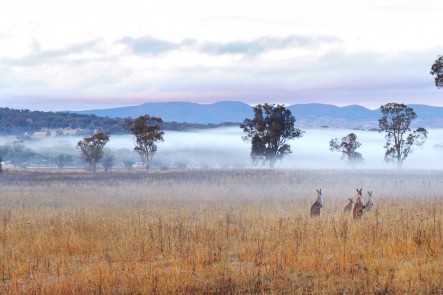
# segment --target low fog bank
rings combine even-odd
[[[219,169],[269,168],[267,164],[254,166],[250,159],[250,144],[242,140],[243,133],[240,128],[230,127],[182,132],[166,131],[164,137],[164,142],[158,143],[158,151],[152,163],[153,168],[186,168]],[[364,162],[355,168],[360,169],[396,169],[395,165],[385,163],[383,147],[385,143],[384,134],[372,131],[338,129],[326,128],[305,128],[305,133],[303,137],[291,141],[292,154],[275,164],[277,169],[332,169],[352,168],[341,159],[341,153],[329,151],[329,141],[334,138],[340,139],[353,131],[357,136],[357,140],[363,144],[358,150],[364,156]],[[79,157],[80,151],[75,147],[81,137],[56,137],[30,141],[26,141],[22,144],[37,154],[48,158],[45,163],[39,162],[44,166],[51,166],[51,161],[61,154],[69,155],[71,159],[67,166],[82,166],[83,164]],[[440,159],[443,154],[443,149],[437,147],[443,143],[443,129],[430,129],[428,138],[423,147],[415,149],[405,161],[403,167],[405,169],[443,169]],[[109,143],[105,147],[106,151],[115,157],[115,167],[125,167],[124,161],[137,168],[138,156],[133,150],[134,144],[133,136],[128,135],[111,135]],[[12,138],[0,138],[0,146],[10,142]],[[27,167],[40,166],[35,163]],[[3,158],[4,162],[8,163],[8,159]]]
[[[111,173],[98,173],[94,175],[84,171],[67,171],[60,173],[37,170],[17,170],[0,176],[0,201],[11,206],[20,208],[24,205],[34,207],[78,208],[89,207],[137,208],[151,205],[172,206],[177,208],[187,206],[198,208],[202,205],[214,204],[231,208],[233,204],[264,204],[264,210],[271,204],[281,205],[282,210],[286,210],[288,204],[295,204],[299,207],[306,208],[306,215],[317,196],[316,189],[321,188],[325,203],[325,212],[340,212],[348,202],[348,198],[356,198],[356,188],[363,188],[363,197],[366,201],[368,197],[367,191],[372,191],[376,205],[403,200],[441,202],[441,191],[443,187],[443,171],[431,170],[342,170],[310,169],[288,170],[279,169],[273,170],[256,169],[252,170],[202,170],[198,169],[176,170],[152,170],[148,173],[129,172],[125,170],[117,170]]]

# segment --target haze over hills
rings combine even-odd
[[[85,114],[93,114],[98,116],[115,118],[120,117],[135,117],[146,114],[153,116],[161,117],[166,122],[182,122],[204,124],[217,124],[225,122],[241,122],[247,117],[251,118],[253,114],[251,105],[240,102],[226,101],[222,101],[211,104],[202,104],[186,102],[146,103],[141,105],[104,109],[77,111],[74,113]],[[373,110],[357,105],[353,105],[342,107],[338,107],[333,105],[312,103],[313,104],[296,104],[287,106],[295,117],[298,125],[316,127],[323,126],[343,128],[358,128],[367,129],[376,128],[381,114],[379,109]],[[424,105],[409,105],[417,112],[418,117],[414,125],[427,128],[443,128],[443,107],[439,107]]]
[[[166,122],[181,122],[207,124],[209,123],[216,124],[224,122],[242,122],[246,117],[252,115],[251,106],[241,102],[230,102],[226,101],[209,104],[202,104],[186,102],[147,103],[137,106],[132,106],[104,109],[78,111],[75,113],[84,114],[92,114],[104,117],[130,117],[134,118],[143,115],[148,114],[151,116],[161,117]]]

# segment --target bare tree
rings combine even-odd
[[[329,144],[331,151],[337,151],[342,153],[342,159],[346,159],[349,164],[355,164],[364,160],[360,152],[355,151],[361,146],[361,143],[357,141],[357,137],[355,133],[351,133],[341,139],[341,143],[337,138],[331,140]]]
[[[148,170],[151,161],[153,157],[157,150],[156,141],[163,141],[163,137],[164,133],[161,129],[163,122],[162,118],[152,117],[148,116],[150,115],[145,115],[139,117],[134,120],[128,121],[126,128],[130,130],[135,137],[136,145],[134,149],[139,155],[141,159],[142,163],[146,170]]]
[[[251,157],[254,162],[261,161],[263,164],[269,161],[270,169],[274,168],[276,161],[291,153],[291,149],[288,141],[302,136],[304,132],[294,126],[296,121],[290,110],[281,105],[267,104],[262,105],[260,104],[253,108],[255,118],[251,119],[246,118],[240,126],[246,135],[242,137],[244,141],[251,141]]]
[[[97,164],[103,156],[103,149],[106,144],[109,140],[110,135],[104,132],[100,132],[90,136],[86,136],[78,142],[77,146],[81,149],[81,155],[82,159],[86,162],[94,173],[96,173],[96,168]]]
[[[383,147],[386,149],[385,156],[385,161],[396,163],[398,168],[402,167],[403,162],[413,150],[413,146],[419,146],[423,145],[427,138],[428,131],[423,128],[418,128],[411,133],[411,123],[417,116],[413,109],[404,104],[393,103],[389,103],[381,106],[382,117],[379,120],[379,132],[385,132],[386,145]]]

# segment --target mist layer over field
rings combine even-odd
[[[153,166],[164,167],[211,168],[250,168],[254,167],[250,159],[250,143],[245,143],[242,139],[243,133],[241,129],[232,127],[213,129],[188,131],[184,132],[166,131],[164,137],[164,142],[158,143],[158,151],[154,158]],[[385,143],[384,134],[373,131],[351,130],[323,128],[324,129],[306,128],[304,137],[290,141],[292,153],[276,164],[276,168],[293,169],[320,169],[349,168],[345,161],[340,159],[341,153],[329,151],[329,141],[334,138],[341,138],[352,132],[357,133],[357,140],[363,144],[358,151],[362,154],[366,161],[356,168],[367,169],[394,169],[395,165],[385,164],[383,147]],[[427,140],[423,147],[415,149],[406,160],[403,167],[407,169],[442,169],[440,159],[443,154],[443,149],[435,147],[443,142],[443,129],[431,129]],[[43,155],[47,154],[52,155],[62,152],[78,156],[80,152],[74,147],[81,138],[73,137],[61,137],[25,142],[26,146]],[[137,162],[138,156],[133,152],[134,142],[133,136],[127,135],[111,135],[110,141],[106,146],[114,155],[117,162],[130,158]]]
[[[203,163],[213,166],[250,167],[252,164],[250,160],[250,144],[242,141],[243,131],[239,128],[221,128],[217,129],[188,132],[174,132],[170,131],[165,133],[164,142],[159,144],[157,159],[165,161],[189,161],[191,166]],[[292,154],[276,164],[277,168],[295,169],[300,168],[310,169],[339,168],[348,168],[347,164],[340,159],[340,153],[329,151],[329,141],[334,138],[342,138],[352,132],[357,133],[358,141],[363,144],[358,151],[362,153],[365,161],[361,168],[382,169],[396,167],[392,165],[387,165],[384,160],[384,151],[383,147],[385,143],[384,134],[372,131],[367,131],[323,128],[325,129],[303,129],[306,131],[302,138],[296,139],[291,141]],[[443,142],[443,129],[431,129],[429,133],[429,138],[422,148],[417,148],[404,163],[404,169],[442,169],[439,160],[443,154],[443,150],[433,147]],[[122,148],[132,144],[132,140],[126,136],[116,136],[110,140],[109,148]]]

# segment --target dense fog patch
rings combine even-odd
[[[187,132],[165,131],[164,142],[158,142],[158,151],[154,157],[152,167],[167,168],[250,168],[254,167],[267,169],[269,165],[261,166],[254,166],[250,159],[250,143],[242,141],[243,132],[240,128],[231,127],[223,128],[185,131]],[[385,151],[383,147],[385,143],[384,134],[375,131],[327,128],[304,128],[305,132],[303,137],[290,141],[292,153],[276,164],[276,168],[291,169],[319,169],[352,168],[341,157],[341,153],[329,151],[329,141],[334,138],[340,139],[352,132],[357,135],[357,140],[363,144],[358,150],[363,156],[365,162],[355,167],[358,169],[395,169],[395,165],[385,163],[384,158]],[[415,149],[404,162],[403,169],[441,169],[440,158],[443,153],[443,149],[438,147],[443,143],[443,129],[430,129],[428,138],[423,147]],[[48,158],[53,158],[61,154],[66,154],[78,158],[80,153],[76,146],[81,137],[52,137],[20,143],[35,153]],[[135,141],[131,135],[111,135],[110,140],[106,147],[106,151],[113,154],[116,160],[116,166],[124,167],[123,161],[131,161],[137,166],[138,156],[133,150]],[[1,138],[0,145],[6,145],[13,138]],[[4,157],[3,161],[7,163],[8,159]],[[74,161],[73,163],[81,163],[81,161]]]

